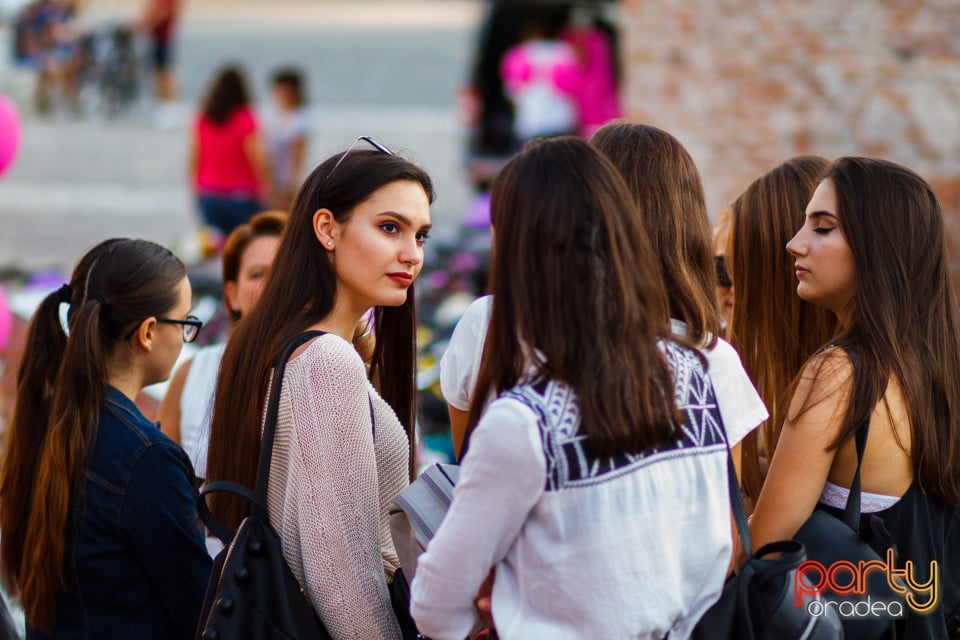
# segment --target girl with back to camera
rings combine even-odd
[[[450,510],[420,563],[412,587],[414,617],[422,633],[436,640],[462,640],[479,621],[473,602],[492,568],[497,569],[492,589],[492,617],[501,638],[595,637],[600,638],[684,637],[721,591],[730,557],[731,543],[727,489],[727,453],[714,396],[702,357],[687,340],[671,338],[667,302],[657,262],[618,169],[584,140],[566,137],[530,143],[501,170],[492,187],[492,211],[496,230],[492,272],[493,306],[486,351],[469,418],[475,425]],[[500,396],[486,407],[490,392]]]
[[[758,178],[732,203],[726,262],[729,266],[733,303],[728,338],[739,353],[745,367],[770,413],[770,417],[759,430],[744,439],[742,457],[742,486],[753,501],[759,495],[766,464],[775,450],[787,407],[785,394],[804,361],[829,339],[836,327],[836,322],[829,312],[796,296],[793,261],[783,247],[803,222],[803,211],[829,161],[819,156],[798,156],[787,161]]]
[[[673,334],[691,339],[706,357],[719,408],[738,472],[741,464],[740,445],[768,415],[735,350],[721,336],[721,318],[715,295],[717,279],[715,262],[711,257],[711,233],[700,176],[692,157],[672,134],[650,125],[617,122],[605,125],[591,138],[591,144],[607,156],[621,172],[637,205],[637,212],[659,262],[667,294]]]
[[[43,300],[32,321],[18,378],[17,400],[0,481],[0,528],[3,532],[2,566],[5,585],[18,595],[26,617],[28,638],[146,638],[187,639],[194,633],[211,566],[196,513],[193,469],[183,452],[138,410],[133,400],[142,388],[167,378],[184,342],[194,340],[202,323],[190,315],[191,290],[184,265],[165,248],[144,240],[111,239],[96,246],[79,261],[69,283]],[[58,311],[66,303],[69,334],[65,334]]]
[[[855,434],[868,431],[861,469],[862,494],[861,512],[876,514],[895,541],[900,562],[912,561],[918,580],[928,580],[930,562],[937,562],[942,581],[940,606],[923,616],[906,608],[906,617],[895,624],[898,638],[955,638],[960,626],[960,341],[957,326],[957,304],[951,280],[940,205],[929,186],[911,170],[883,160],[847,157],[831,163],[806,208],[804,224],[786,246],[795,261],[798,296],[830,311],[839,321],[839,334],[806,362],[794,384],[785,423],[751,521],[755,545],[792,537],[816,508],[842,515],[857,464]],[[861,518],[861,528],[870,527],[870,518]]]
[[[253,487],[260,449],[261,421],[271,370],[278,355],[297,335],[311,329],[327,332],[294,352],[285,369],[268,488],[268,509],[271,523],[281,536],[286,561],[334,639],[400,638],[400,630],[391,605],[388,586],[399,563],[390,535],[387,506],[408,483],[413,465],[415,394],[415,321],[413,283],[422,266],[423,246],[430,228],[431,180],[422,170],[376,143],[374,150],[352,150],[331,157],[314,170],[299,191],[261,300],[238,327],[228,343],[217,387],[208,462],[208,480],[231,480]],[[369,378],[359,354],[350,343],[358,323],[372,307],[376,340]],[[215,496],[212,511],[228,527],[235,528],[249,511],[249,504],[232,496]]]
[[[651,244],[665,281],[673,333],[690,338],[709,360],[711,376],[729,440],[734,449],[734,461],[739,465],[739,442],[768,416],[766,411],[732,347],[719,337],[720,319],[714,295],[715,267],[710,254],[710,231],[699,173],[690,155],[676,138],[663,130],[647,125],[618,122],[602,126],[591,141],[620,171],[637,206],[631,210],[639,219]],[[455,452],[462,456],[468,411],[482,356],[493,297],[487,296],[472,303],[456,328],[441,362],[441,386],[449,404]]]
[[[226,66],[219,71],[208,90],[199,116],[194,125],[190,158],[191,178],[204,223],[225,237],[236,227],[249,221],[252,216],[261,210],[270,192],[270,175],[268,158],[261,126],[251,103],[247,80],[240,67]]]

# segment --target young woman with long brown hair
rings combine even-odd
[[[744,370],[734,349],[720,337],[721,323],[715,296],[716,271],[710,248],[711,234],[700,176],[692,157],[678,140],[667,132],[650,125],[616,122],[600,127],[591,141],[620,171],[637,206],[631,210],[639,219],[652,247],[664,279],[673,332],[694,342],[707,358],[723,421],[738,465],[740,441],[767,417],[766,409]],[[468,409],[479,369],[493,299],[486,297],[478,300],[469,307],[454,332],[441,363],[441,385],[449,404],[455,452],[461,455]]]
[[[413,283],[422,266],[423,244],[429,232],[433,187],[425,172],[376,143],[376,150],[352,150],[330,157],[312,172],[299,191],[262,296],[228,341],[217,386],[206,480],[229,480],[253,487],[261,445],[261,424],[271,371],[278,354],[298,335],[310,329],[327,332],[297,350],[286,365],[268,485],[269,519],[282,538],[285,558],[323,622],[335,638],[400,638],[387,587],[399,563],[389,532],[387,506],[408,483],[413,468],[415,396],[415,320]],[[372,308],[376,341],[369,374],[351,342],[358,324]],[[250,504],[232,496],[216,496],[211,509],[228,527],[238,527]]]
[[[763,476],[761,458],[768,461],[773,454],[786,413],[786,392],[802,365],[834,333],[836,322],[829,312],[796,296],[793,260],[783,247],[803,223],[803,211],[829,161],[819,156],[799,156],[788,160],[755,180],[732,204],[726,262],[729,267],[733,296],[732,320],[727,329],[728,340],[738,351],[742,362],[768,409],[770,417],[759,429],[743,440],[741,485],[754,501],[759,494]]]
[[[717,272],[711,249],[711,231],[699,172],[690,154],[675,136],[655,126],[616,121],[604,126],[596,132],[591,141],[621,172],[637,205],[637,212],[659,262],[668,298],[673,334],[689,338],[706,357],[720,412],[738,471],[741,463],[741,441],[752,433],[768,414],[733,347],[722,338],[722,322],[716,298]]]
[[[786,246],[795,264],[798,296],[830,311],[839,322],[839,333],[805,363],[793,387],[785,423],[751,521],[755,545],[792,537],[816,508],[842,514],[857,465],[855,434],[868,432],[861,470],[861,512],[874,514],[892,536],[901,562],[912,561],[917,580],[928,581],[932,561],[939,565],[941,605],[922,616],[905,607],[907,615],[896,623],[897,638],[953,638],[960,626],[960,340],[957,323],[958,306],[952,283],[940,204],[925,181],[909,169],[886,161],[866,158],[841,158],[830,165],[807,205],[804,224]],[[861,529],[875,531],[870,518],[861,518]]]
[[[0,485],[0,519],[3,577],[8,588],[18,595],[26,616],[28,638],[190,638],[194,632],[211,566],[196,513],[193,470],[184,452],[139,411],[133,401],[142,387],[167,379],[184,342],[194,340],[201,323],[190,315],[191,289],[183,263],[162,246],[143,240],[112,239],[97,245],[80,260],[69,283],[45,298],[33,317],[18,377],[17,404],[11,421]],[[60,305],[68,305],[68,333],[61,327]]]
[[[492,618],[503,638],[596,637],[684,637],[720,592],[728,567],[731,545],[725,448],[719,414],[702,356],[688,340],[671,338],[667,300],[657,262],[623,178],[609,160],[583,140],[566,137],[530,143],[499,172],[492,189],[492,213],[496,230],[492,269],[493,303],[485,353],[469,419],[475,424],[450,511],[420,562],[412,587],[414,617],[422,633],[437,640],[463,639],[478,621],[473,602],[492,567],[497,570],[492,590]],[[500,396],[487,406],[490,392]]]

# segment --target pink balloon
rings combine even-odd
[[[19,147],[20,139],[20,121],[16,107],[6,96],[0,94],[0,176],[2,176],[13,163]]]
[[[2,285],[0,285],[0,352],[4,348],[11,334],[13,326],[13,318],[12,313],[9,309]]]

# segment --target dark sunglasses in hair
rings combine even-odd
[[[327,179],[339,166],[351,151],[363,140],[385,155],[393,156],[395,154],[385,146],[370,136],[359,136],[346,150],[340,157],[330,171],[322,178],[321,183]],[[318,189],[317,198],[317,209],[322,208],[320,202],[320,194]]]
[[[733,283],[726,268],[725,256],[715,256],[715,266],[718,286],[728,288],[733,286]]]
[[[177,324],[181,325],[182,340],[186,343],[191,343],[195,341],[204,323],[196,316],[190,315],[185,319],[181,320],[158,317],[156,319],[157,323]],[[140,325],[138,325],[123,339],[127,340],[135,334]]]

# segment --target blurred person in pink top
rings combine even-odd
[[[570,24],[560,31],[560,39],[573,47],[580,70],[575,96],[580,114],[580,135],[588,139],[603,125],[621,116],[618,94],[618,85],[614,46],[610,34],[603,27],[603,22],[588,9],[578,8],[572,14]]]
[[[236,227],[247,222],[254,214],[263,209],[262,204],[270,190],[269,167],[260,124],[252,107],[244,74],[238,67],[228,66],[219,71],[209,90],[194,129],[191,157],[191,173],[199,207],[205,224],[226,236]]]
[[[514,106],[514,143],[518,146],[530,138],[578,133],[580,126],[578,98],[582,74],[575,50],[571,45],[552,36],[545,25],[533,20],[523,26],[521,42],[504,53],[500,67],[504,90]]]

